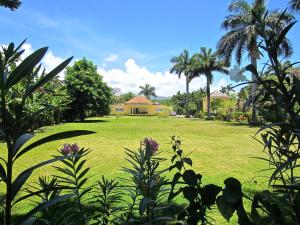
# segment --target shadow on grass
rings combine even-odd
[[[72,123],[99,123],[110,122],[107,120],[98,120],[93,119],[89,120],[79,121],[75,121]]]
[[[226,126],[232,126],[239,127],[241,126],[255,128],[259,128],[263,125],[259,124],[251,124],[243,122],[224,122],[223,124]]]

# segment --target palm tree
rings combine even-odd
[[[182,74],[185,76],[186,80],[186,100],[185,104],[186,112],[186,116],[189,117],[189,84],[191,80],[191,78],[190,74],[188,70],[189,64],[190,66],[191,61],[188,50],[185,49],[179,56],[174,57],[171,59],[171,63],[173,63],[173,67],[170,70],[171,73],[176,73],[180,79]]]
[[[188,70],[189,70],[192,77],[193,78],[198,77],[202,75],[206,76],[207,84],[206,88],[207,96],[207,107],[208,119],[210,119],[210,85],[212,84],[213,78],[213,72],[220,72],[225,74],[229,73],[226,67],[226,65],[224,61],[220,60],[216,52],[212,52],[211,48],[208,49],[204,47],[200,47],[200,52],[193,55],[191,61],[191,63]]]
[[[257,61],[261,54],[258,48],[258,44],[257,42],[259,37],[258,32],[258,18],[263,19],[267,11],[264,0],[254,0],[252,4],[248,4],[247,0],[235,0],[229,5],[228,10],[231,13],[225,19],[221,26],[224,29],[228,31],[219,41],[217,45],[218,50],[218,54],[225,58],[228,63],[235,52],[235,58],[238,64],[240,65],[243,53],[248,50],[251,64],[257,67]],[[273,11],[268,13],[266,20],[267,25],[266,29],[281,29],[285,23],[289,22],[294,18],[287,13],[281,23],[278,23],[278,19],[282,14],[278,11]],[[252,122],[256,123],[256,110],[255,103],[257,86],[256,83],[256,78],[254,74],[252,74],[252,97],[251,101],[252,105]],[[292,50],[288,40],[286,39],[281,46],[283,55],[290,55]]]
[[[290,2],[289,2],[292,9],[296,11],[299,11],[300,9],[300,0],[290,0]]]
[[[147,97],[147,99],[150,99],[151,96],[156,97],[155,88],[156,87],[153,87],[149,84],[145,84],[145,86],[142,86],[138,87],[142,90],[138,93],[141,94]]]

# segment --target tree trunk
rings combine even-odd
[[[252,115],[251,122],[252,124],[256,124],[257,122],[257,118],[256,113],[257,115],[256,108],[256,99],[257,83],[256,84],[257,79],[255,74],[253,72],[252,75],[252,88],[251,92],[252,96],[251,100],[252,108]],[[255,66],[256,69],[257,67],[257,58],[255,53],[251,53],[251,64]]]
[[[189,117],[189,80],[187,75],[186,77],[186,107],[185,105],[186,109],[186,116]]]
[[[211,118],[210,115],[211,117],[210,112],[210,80],[208,76],[206,76],[207,80],[207,114],[208,114],[207,118],[209,119]]]

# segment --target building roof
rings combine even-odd
[[[211,93],[211,98],[229,98],[229,96],[228,95],[217,90],[216,90]]]
[[[124,104],[132,104],[147,105],[152,105],[153,103],[148,99],[144,96],[137,96],[133,98]]]

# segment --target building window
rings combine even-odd
[[[118,112],[124,112],[124,108],[115,108],[115,111]]]
[[[164,111],[163,108],[156,108],[156,112],[163,112]]]

